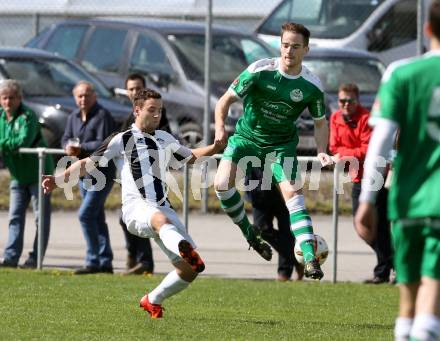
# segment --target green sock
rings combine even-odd
[[[314,239],[307,238],[309,235],[313,236],[313,229],[311,219],[306,209],[303,209],[298,211],[290,213],[291,232],[297,240],[303,240],[300,244],[300,246],[304,256],[304,261],[307,262],[315,258]]]
[[[247,240],[251,240],[255,238],[255,234],[251,225],[248,219],[244,209],[244,203],[240,195],[235,188],[233,188],[227,191],[216,191],[216,194],[219,199],[221,203],[221,206],[226,213],[240,229]]]

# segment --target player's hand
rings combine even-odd
[[[214,144],[221,146],[225,146],[227,142],[228,135],[224,127],[225,126],[216,126],[215,131],[215,135]]]
[[[317,156],[323,168],[324,167],[330,165],[332,165],[334,163],[330,155],[329,155],[325,153],[318,153],[318,155]]]
[[[52,175],[42,175],[42,185],[44,193],[45,194],[51,193],[55,188],[56,186],[55,177]]]
[[[214,140],[214,145],[213,143],[214,149],[214,153],[219,153],[224,150],[225,146],[224,144],[218,141]]]
[[[355,228],[359,236],[364,240],[370,245],[372,245],[376,237],[377,229],[377,221],[376,210],[373,204],[369,203],[360,203],[355,216]]]

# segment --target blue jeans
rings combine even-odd
[[[79,185],[82,202],[79,211],[79,218],[86,244],[86,266],[97,268],[112,268],[113,255],[111,247],[108,228],[105,217],[104,205],[107,197],[110,192],[113,185],[113,178],[107,178],[104,188],[99,191],[86,190],[83,179],[80,180]]]
[[[9,220],[9,235],[4,254],[4,261],[12,265],[17,265],[23,250],[24,231],[26,215],[26,211],[31,200],[35,217],[36,231],[38,231],[38,184],[22,185],[13,179],[10,183],[10,197]],[[50,199],[50,195],[44,195],[44,215],[43,238],[43,255],[44,257],[48,242],[50,230],[51,206]],[[33,249],[29,254],[28,261],[36,263],[37,259],[38,237],[38,232],[36,232],[33,245]]]

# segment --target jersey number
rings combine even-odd
[[[433,91],[429,108],[427,128],[428,134],[431,138],[440,143],[440,87],[436,87]]]

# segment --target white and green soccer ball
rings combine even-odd
[[[328,251],[328,246],[325,240],[320,236],[316,234],[315,235],[315,241],[314,245],[315,255],[319,261],[321,265],[324,263],[328,256],[329,250]],[[294,252],[295,257],[299,264],[304,264],[303,252],[302,251],[300,247],[299,243],[295,243]]]

